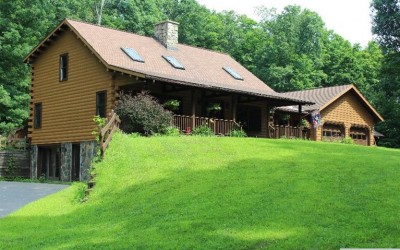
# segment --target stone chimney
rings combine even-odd
[[[155,31],[154,35],[156,39],[168,49],[171,50],[177,50],[178,38],[178,29],[179,23],[167,20],[159,23],[155,24]]]

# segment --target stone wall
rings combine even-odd
[[[23,177],[28,178],[30,177],[30,153],[27,149],[26,151],[20,150],[16,151],[12,150],[7,150],[3,151],[0,151],[0,175],[1,177],[5,177],[7,176],[7,172],[8,164],[9,162],[13,161],[15,165],[15,175],[19,177]]]
[[[89,180],[90,173],[89,173],[92,162],[92,161],[96,155],[98,147],[98,143],[95,141],[90,141],[88,142],[81,142],[80,145],[80,179],[81,181],[85,181]]]

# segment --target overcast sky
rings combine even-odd
[[[200,4],[204,5],[208,8],[218,11],[227,10],[233,10],[238,13],[244,14],[258,21],[258,17],[255,13],[255,7],[261,6],[272,7],[282,10],[284,6],[291,5],[298,5],[316,12],[320,15],[325,23],[327,28],[333,30],[340,35],[354,44],[359,42],[362,46],[366,46],[369,41],[372,40],[370,9],[370,0],[197,0]]]

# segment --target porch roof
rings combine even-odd
[[[182,44],[178,44],[176,50],[170,50],[165,47],[154,38],[143,36],[128,32],[113,29],[69,19],[65,19],[36,47],[34,48],[24,60],[26,62],[34,61],[45,48],[44,44],[51,39],[53,35],[61,30],[69,29],[73,31],[83,42],[99,59],[108,69],[147,79],[203,88],[244,94],[280,100],[283,105],[300,104],[311,104],[312,102],[305,99],[287,96],[276,92],[227,54]],[[145,62],[133,61],[121,48],[133,48]],[[162,57],[165,56],[172,56],[184,66],[184,70],[172,67],[170,63]],[[231,68],[241,76],[243,80],[236,79],[224,69]]]

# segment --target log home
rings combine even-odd
[[[300,112],[302,106],[313,102],[278,94],[227,54],[189,46],[178,43],[178,23],[167,21],[155,25],[154,37],[148,37],[73,20],[65,19],[36,46],[27,56],[24,61],[30,65],[31,71],[29,137],[31,144],[31,178],[43,176],[50,179],[59,179],[66,181],[87,179],[89,166],[96,151],[96,142],[92,132],[95,126],[92,120],[95,115],[106,117],[115,106],[120,91],[130,91],[135,92],[146,90],[164,102],[171,99],[179,100],[180,105],[176,112],[174,124],[182,130],[191,129],[209,120],[208,106],[218,105],[221,109],[213,114],[214,132],[218,134],[225,134],[239,122],[244,125],[247,133],[253,136],[268,137],[270,132],[268,125],[271,108],[298,104]]]

